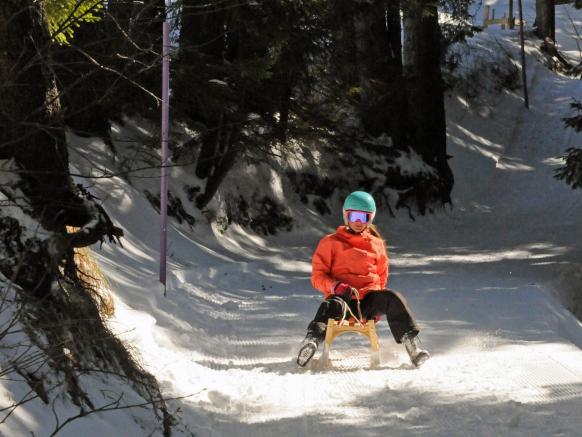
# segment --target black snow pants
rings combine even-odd
[[[390,329],[394,338],[397,343],[401,343],[403,335],[408,333],[413,337],[417,336],[419,332],[417,325],[405,299],[400,293],[392,290],[387,289],[385,290],[368,292],[360,302],[361,313],[364,318],[370,320],[379,315],[386,315]],[[327,326],[327,322],[329,318],[338,319],[342,317],[343,311],[342,304],[333,299],[323,301],[320,306],[313,320],[308,327],[307,337],[317,341],[318,344],[324,340]],[[349,304],[350,308],[355,315],[358,315],[357,304],[356,300],[352,299]]]

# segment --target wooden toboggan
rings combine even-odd
[[[346,303],[337,298],[335,299],[342,304],[344,311],[343,317],[339,320],[333,319],[328,319],[323,351],[319,362],[321,366],[329,366],[329,357],[333,341],[339,336],[346,333],[357,333],[367,338],[370,342],[371,347],[370,366],[380,365],[379,342],[375,327],[375,320],[367,320],[362,317],[360,307],[360,302],[358,293],[356,289],[351,289],[357,298],[358,318],[353,314]],[[352,317],[346,318],[348,311]]]

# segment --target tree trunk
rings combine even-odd
[[[401,0],[387,0],[386,13],[386,19],[388,35],[388,43],[390,63],[402,73],[402,44],[401,40],[402,36],[401,15],[400,16],[401,4]]]
[[[354,2],[355,10],[353,18],[355,33],[355,43],[358,63],[357,68],[359,85],[361,90],[359,94],[360,111],[365,130],[374,136],[378,136],[386,127],[385,118],[377,110],[378,97],[386,92],[387,78],[385,74],[386,59],[389,52],[386,43],[388,41],[385,23],[385,11],[383,7],[383,0],[371,2]]]
[[[192,55],[196,56],[199,53],[215,61],[222,59],[225,48],[225,44],[227,32],[225,32],[226,18],[226,12],[223,8],[224,4],[212,5],[212,3],[204,0],[184,0],[182,14],[180,36],[180,56],[188,58]]]
[[[544,39],[548,37],[555,41],[555,7],[554,0],[536,0],[536,16],[534,24],[536,28],[535,34],[542,39]]]
[[[333,38],[334,42],[332,50],[333,61],[340,83],[350,87],[359,85],[358,65],[358,57],[356,45],[356,31],[354,19],[355,9],[356,3],[352,0],[333,0],[333,15],[336,21],[341,24],[334,30]]]
[[[444,200],[448,200],[453,183],[453,175],[447,162],[446,145],[446,126],[443,91],[443,81],[440,66],[441,55],[440,48],[440,31],[436,4],[430,0],[409,0],[404,6],[404,73],[407,85],[408,101],[408,114],[413,148],[421,155],[426,162],[437,170],[443,183],[440,191]]]
[[[357,3],[354,19],[360,89],[360,106],[362,122],[366,131],[373,136],[378,136],[383,133],[388,134],[392,139],[395,146],[401,147],[407,144],[406,131],[407,124],[405,106],[406,100],[402,70],[402,57],[400,37],[401,33],[399,1],[376,0],[372,3],[368,2],[361,2]]]
[[[81,227],[90,219],[89,215],[81,200],[72,194],[68,165],[68,154],[62,126],[60,101],[54,75],[46,59],[50,40],[44,13],[44,2],[29,0],[5,0],[0,3],[0,79],[2,98],[0,102],[0,159],[14,158],[21,170],[22,188],[37,216],[46,229],[56,230],[67,224]]]
[[[0,79],[2,98],[0,102],[0,159],[14,159],[18,169],[21,182],[18,186],[28,199],[30,206],[23,209],[31,209],[45,229],[63,235],[63,252],[69,247],[93,244],[105,235],[114,236],[110,231],[120,235],[100,206],[94,205],[92,211],[87,201],[79,197],[77,189],[73,187],[69,172],[69,160],[62,122],[59,93],[53,72],[49,67],[52,63],[48,53],[50,39],[44,13],[44,1],[32,0],[19,0],[6,0],[0,3]],[[98,219],[93,229],[84,229],[80,234],[66,235],[65,226],[82,227],[94,219]],[[90,238],[84,242],[71,240],[77,238]]]
[[[235,164],[236,160],[239,156],[241,151],[240,147],[236,145],[236,139],[230,139],[229,144],[229,149],[225,151],[213,172],[208,179],[204,193],[197,197],[196,202],[196,206],[200,209],[204,209],[213,198],[225,177]]]
[[[399,148],[409,145],[409,138],[408,117],[406,99],[406,86],[403,73],[402,39],[401,10],[401,0],[388,0],[387,13],[388,41],[389,59],[387,69],[392,80],[390,82],[390,91],[387,95],[388,105],[390,111],[393,115],[390,120],[391,131],[394,145]]]
[[[197,175],[205,174],[207,178],[205,190],[196,200],[196,204],[199,209],[203,209],[209,203],[216,193],[225,177],[235,164],[243,148],[239,143],[243,125],[246,119],[247,109],[247,101],[246,90],[243,84],[241,89],[237,90],[237,93],[231,96],[231,108],[221,108],[218,119],[211,119],[213,115],[210,111],[207,120],[212,122],[211,126],[217,126],[212,133],[216,135],[216,140],[211,143],[204,142],[196,168]],[[240,63],[249,55],[247,51],[246,30],[241,26],[242,20],[236,9],[225,15],[225,23],[220,30],[225,33],[224,44],[221,56],[232,63]],[[205,161],[201,160],[203,153],[209,153],[214,150],[214,155]],[[217,56],[212,51],[209,56]]]
[[[224,76],[220,74],[226,50],[226,14],[219,5],[215,5],[201,0],[184,0],[181,21],[179,58],[177,63],[174,101],[190,120],[202,124],[205,131],[201,140],[201,149],[195,171],[198,178],[205,179],[211,176],[220,163],[223,138],[227,133],[228,127],[225,128],[225,109],[207,98],[208,81],[215,79],[224,80]]]
[[[292,94],[294,81],[291,74],[284,79],[288,79],[284,83],[283,90],[280,97],[279,111],[280,117],[279,121],[276,127],[278,139],[284,144],[287,140],[287,134],[289,122],[290,111]]]

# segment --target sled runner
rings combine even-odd
[[[328,319],[322,354],[319,363],[319,367],[325,367],[329,365],[329,357],[333,341],[339,336],[345,333],[354,332],[367,337],[371,345],[371,350],[370,365],[375,366],[380,364],[379,343],[375,328],[375,320],[367,320],[362,317],[362,313],[360,307],[360,299],[357,289],[353,288],[352,292],[356,298],[357,303],[358,317],[354,314],[345,301],[336,296],[331,298],[342,304],[343,311],[343,315],[340,320],[332,319]],[[348,312],[351,317],[348,318]]]
[[[379,343],[375,328],[375,320],[358,320],[352,317],[348,320],[342,320],[328,319],[326,334],[323,351],[320,360],[320,366],[327,366],[329,363],[329,356],[333,342],[335,338],[345,333],[354,332],[367,337],[371,345],[371,350],[370,365],[375,366],[380,364],[379,347]]]

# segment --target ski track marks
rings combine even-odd
[[[201,222],[194,237],[172,226],[168,296],[156,285],[157,259],[157,214],[122,180],[100,181],[96,189],[111,216],[129,230],[124,249],[105,245],[99,257],[118,295],[118,313],[111,326],[140,351],[144,364],[158,379],[168,396],[193,395],[170,404],[183,424],[198,436],[480,436],[505,435],[520,436],[579,435],[582,385],[582,353],[567,338],[582,338],[581,324],[548,296],[547,282],[581,253],[572,242],[572,235],[581,235],[582,201],[566,185],[552,179],[553,168],[547,161],[578,141],[576,136],[562,128],[560,119],[568,110],[549,111],[559,97],[579,94],[580,82],[550,74],[528,56],[529,69],[535,72],[531,83],[532,110],[525,114],[519,91],[505,93],[487,110],[463,107],[452,99],[448,99],[449,143],[456,180],[454,210],[412,221],[379,217],[378,221],[390,245],[392,262],[390,286],[404,293],[421,325],[423,344],[433,357],[419,370],[410,365],[402,345],[396,345],[384,320],[378,326],[382,363],[376,368],[369,368],[369,346],[363,337],[347,333],[334,341],[331,367],[323,370],[297,368],[294,356],[322,297],[309,284],[310,257],[320,235],[296,232],[273,238],[248,237],[234,228],[223,235]],[[550,126],[549,143],[541,137],[540,125]],[[501,43],[515,46],[514,35]],[[126,193],[118,199],[108,193]]]

